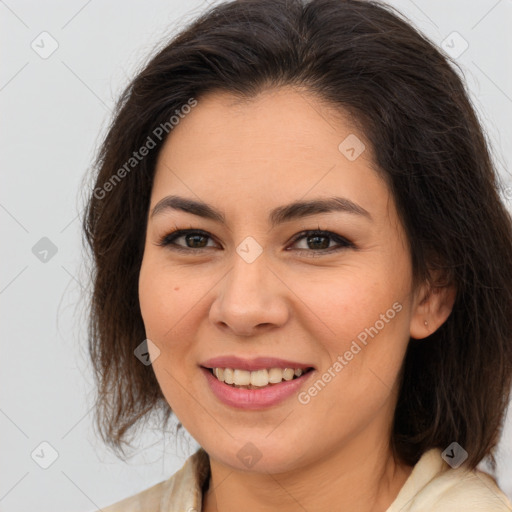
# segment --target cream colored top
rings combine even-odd
[[[395,499],[386,512],[512,512],[512,504],[505,494],[501,491],[492,477],[486,473],[477,469],[470,472],[462,466],[454,470],[443,461],[440,449],[431,449],[422,455]],[[103,512],[201,512],[202,502],[202,488],[206,485],[210,475],[209,458],[205,451],[201,448],[188,458],[182,468],[169,478],[135,495],[102,509]]]

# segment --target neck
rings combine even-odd
[[[317,459],[309,465],[300,467],[288,472],[275,474],[238,471],[210,457],[211,474],[210,485],[203,499],[203,512],[237,512],[241,510],[264,512],[270,512],[278,509],[282,512],[296,512],[298,508],[318,512],[332,512],[333,508],[337,510],[364,512],[384,512],[392,503],[413,469],[395,460],[388,443],[368,443],[368,436],[361,436],[350,444]]]

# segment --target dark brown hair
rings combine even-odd
[[[151,412],[160,410],[166,423],[172,414],[151,368],[140,363],[133,351],[146,338],[138,300],[138,278],[143,252],[148,208],[157,155],[166,138],[154,136],[156,127],[169,125],[170,118],[193,98],[200,104],[202,95],[214,91],[224,91],[249,99],[266,88],[290,85],[307,89],[329,104],[356,117],[371,145],[376,167],[388,182],[409,240],[415,281],[428,280],[433,287],[451,284],[458,290],[453,310],[447,321],[425,341],[410,340],[404,361],[391,441],[394,452],[406,463],[413,466],[427,449],[437,447],[443,450],[455,440],[469,453],[467,464],[473,468],[486,457],[495,471],[494,451],[499,439],[510,394],[512,367],[512,222],[499,197],[497,177],[483,132],[456,68],[438,49],[391,8],[376,2],[349,0],[248,0],[219,4],[198,18],[153,57],[125,90],[117,104],[114,118],[98,155],[96,185],[88,200],[83,226],[85,238],[93,253],[93,290],[89,331],[89,347],[97,383],[96,423],[105,442],[122,453],[128,432]],[[146,144],[150,136],[155,145],[143,159],[127,169],[132,153]],[[434,269],[443,276],[443,283],[431,280]]]

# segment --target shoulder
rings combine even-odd
[[[424,453],[391,506],[386,512],[460,512],[512,512],[512,503],[498,486],[493,477],[485,472],[477,469],[469,471],[463,466],[453,469],[446,464],[441,456],[441,449],[432,449]]]
[[[202,498],[202,487],[209,475],[209,458],[205,451],[201,448],[188,458],[182,468],[175,473],[167,480],[160,482],[149,488],[135,495],[126,498],[109,506],[101,508],[101,512],[157,512],[171,510],[200,510]]]
[[[429,487],[436,496],[433,496],[433,510],[441,512],[469,511],[473,512],[512,512],[512,504],[507,497],[500,489],[494,479],[486,473],[478,470],[457,472],[457,470],[450,470],[434,480]]]

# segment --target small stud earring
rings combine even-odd
[[[428,321],[426,320],[425,319],[424,323],[427,328],[428,326]]]

